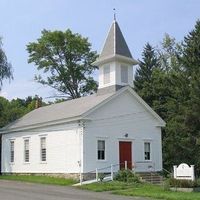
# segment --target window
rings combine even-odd
[[[98,140],[97,144],[98,148],[97,152],[98,156],[98,160],[105,160],[105,141],[103,140]]]
[[[25,139],[24,142],[24,162],[29,162],[29,139]]]
[[[110,67],[111,66],[107,65],[105,66],[104,66],[103,70],[104,80],[104,84],[106,84],[110,83]]]
[[[14,141],[10,141],[10,162],[13,163],[14,161]]]
[[[145,160],[150,160],[151,159],[150,156],[150,142],[145,142],[144,145],[144,154]]]
[[[41,161],[44,162],[46,161],[46,137],[42,137],[40,138],[41,152]]]
[[[126,66],[122,65],[121,68],[121,82],[124,83],[128,83],[128,66]]]

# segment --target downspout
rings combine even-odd
[[[83,176],[82,177],[83,169],[83,136],[85,125],[86,124],[82,121],[79,121],[79,154],[80,160],[78,161],[79,167],[79,174],[80,184],[82,184]]]
[[[0,134],[0,175],[2,175],[1,170],[2,172],[2,134]]]

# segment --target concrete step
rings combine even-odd
[[[162,184],[163,182],[163,177],[157,173],[153,172],[152,173],[150,172],[142,172],[144,173],[139,173],[137,174],[141,177],[142,181],[154,184]]]

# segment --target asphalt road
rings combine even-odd
[[[12,181],[8,181],[0,180],[0,200],[144,200],[144,198],[131,197],[127,197],[108,194],[109,193],[99,193],[82,190],[72,187],[60,186],[56,186],[37,184],[18,182]]]

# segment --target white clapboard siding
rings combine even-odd
[[[80,160],[81,154],[81,150],[82,146],[80,142],[82,137],[81,130],[82,128],[77,125],[79,124],[70,124],[63,126],[54,126],[41,130],[40,129],[32,131],[26,132],[20,132],[12,134],[5,134],[2,138],[3,142],[2,155],[2,172],[23,173],[79,173],[79,168],[78,161]],[[45,162],[41,162],[40,157],[40,137],[46,137],[47,161]],[[30,151],[30,162],[25,164],[24,159],[24,139],[29,137]],[[14,140],[15,144],[15,159],[14,163],[10,163],[10,140]]]
[[[111,101],[101,107],[93,113],[88,116],[92,121],[86,123],[84,133],[84,171],[86,172],[96,168],[99,168],[119,163],[119,141],[132,141],[132,160],[136,167],[136,171],[148,171],[150,170],[149,166],[153,166],[154,170],[158,171],[162,170],[162,158],[161,135],[161,128],[157,127],[158,123],[156,119],[135,99],[132,94],[127,91]],[[97,161],[97,140],[102,139],[106,141],[106,161]],[[144,142],[147,141],[151,143],[151,161],[144,161]],[[123,136],[128,132],[128,137]],[[92,148],[95,151],[91,151]]]

